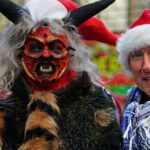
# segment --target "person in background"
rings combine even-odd
[[[51,19],[61,19],[67,16],[70,12],[71,11],[80,7],[80,5],[76,3],[71,0],[32,0],[28,2],[25,7],[29,10],[30,13],[34,20],[38,21],[39,20],[44,16]],[[78,27],[78,33],[82,35],[82,39],[87,40],[91,40],[101,42],[109,45],[113,45],[115,46],[118,39],[118,35],[109,30],[109,29],[101,20],[96,17],[92,17],[90,18]],[[90,9],[94,9],[96,8],[92,8]],[[44,6],[44,10],[43,8]],[[86,11],[85,13],[87,13]]]
[[[86,150],[120,150],[121,140],[121,134],[117,109],[116,104],[113,98],[106,88],[100,84],[100,78],[98,69],[91,61],[88,48],[82,41],[82,37],[78,34],[77,30],[78,26],[111,4],[115,0],[103,0],[92,3],[71,11],[67,17],[63,19],[49,18],[43,14],[41,10],[33,15],[31,9],[24,8],[8,0],[0,1],[0,12],[9,19],[13,23],[0,35],[0,89],[1,93],[0,104],[0,130],[1,148],[5,150]],[[41,3],[35,5],[40,7]],[[43,12],[46,7],[43,6]],[[40,18],[40,20],[35,19]]]
[[[150,9],[147,9],[143,11],[141,15],[120,38],[118,42],[117,43],[117,48],[119,52],[119,61],[124,67],[127,70],[133,75],[136,85],[129,89],[128,94],[127,92],[126,102],[124,110],[122,122],[123,142],[123,149],[126,150],[150,150]]]

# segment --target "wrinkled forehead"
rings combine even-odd
[[[39,27],[36,29],[30,32],[27,37],[27,40],[34,39],[39,41],[43,43],[48,43],[52,41],[58,40],[62,42],[66,47],[67,45],[67,37],[64,32],[60,30],[62,29],[58,29],[54,27],[48,26],[42,26],[44,27]]]

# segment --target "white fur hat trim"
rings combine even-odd
[[[136,49],[143,48],[141,47],[149,46],[150,44],[150,24],[143,24],[145,25],[140,25],[136,27],[129,29],[128,29],[126,33],[122,34],[121,38],[118,40],[117,44],[117,48],[119,52],[119,56],[118,61],[119,59],[120,64],[122,64],[125,68],[126,69],[130,71],[130,67],[128,57],[130,52],[131,52]]]

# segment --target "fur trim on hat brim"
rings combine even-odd
[[[120,64],[124,66],[123,67],[129,71],[130,71],[130,69],[128,57],[130,52],[137,49],[147,46],[149,46],[150,44],[150,24],[144,24],[146,25],[142,25],[132,28],[133,29],[128,29],[126,33],[122,34],[122,35],[119,39],[117,43],[117,48],[119,52],[119,57],[118,59]]]

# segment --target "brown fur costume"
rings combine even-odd
[[[120,141],[121,137],[119,124],[118,124],[116,116],[116,109],[111,96],[107,92],[105,89],[96,86],[92,84],[86,72],[83,72],[65,88],[58,90],[53,93],[42,93],[34,95],[29,92],[24,84],[21,79],[22,78],[17,79],[12,89],[13,96],[8,99],[10,106],[5,111],[5,126],[3,129],[3,150],[15,150],[19,148],[19,150],[78,150],[120,150]]]

